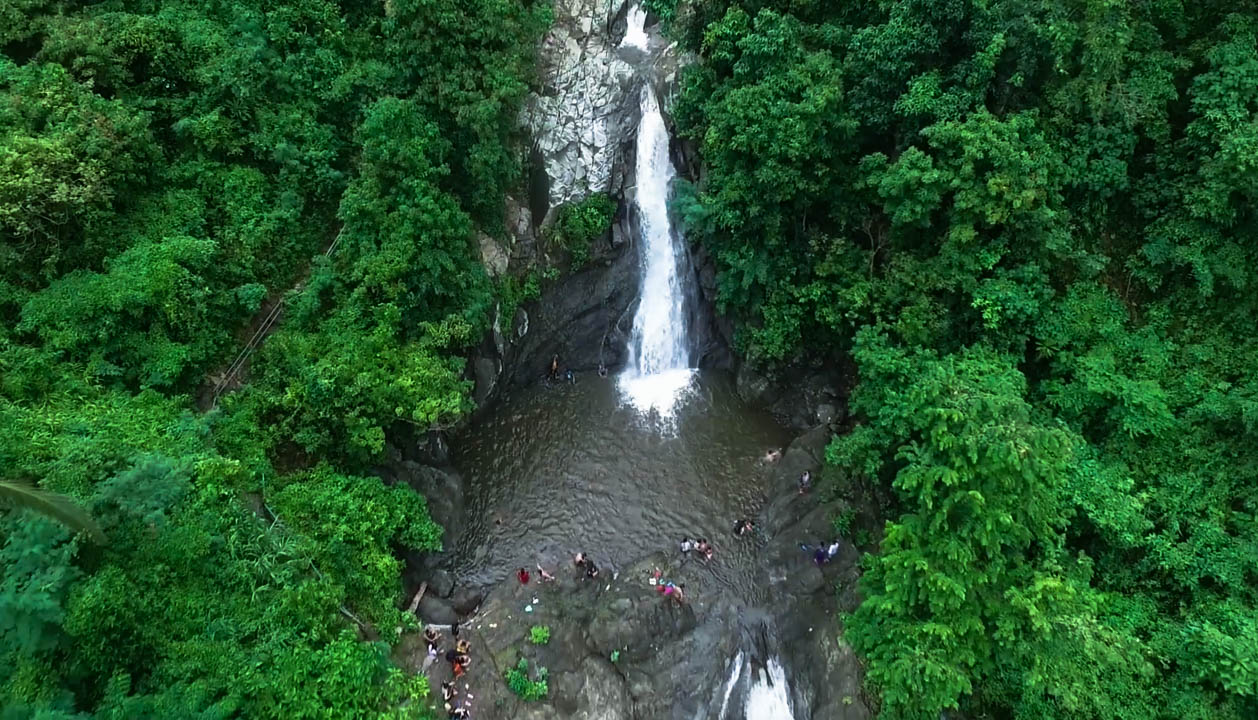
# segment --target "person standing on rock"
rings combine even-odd
[[[837,555],[840,549],[840,541],[836,539],[828,546],[826,551],[828,560],[833,560]]]
[[[517,571],[516,575],[519,582],[523,585],[527,585],[530,580],[530,574],[524,567],[520,567]]]
[[[558,381],[560,376],[559,369],[558,355],[557,354],[552,357],[552,361],[549,368],[548,379],[552,382]]]
[[[434,644],[429,644],[428,647],[427,654],[422,665],[421,672],[426,673],[433,663],[435,662],[438,655],[438,647]]]
[[[689,537],[684,537],[680,543],[680,550],[683,555],[688,557],[692,549],[694,549],[694,543]]]
[[[812,486],[812,479],[811,472],[806,470],[800,477],[798,482],[799,488],[799,494],[803,495],[810,491]]]
[[[754,528],[754,523],[749,519],[742,519],[737,521],[733,531],[736,536],[742,536],[751,533]]]

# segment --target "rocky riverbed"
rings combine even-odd
[[[854,607],[858,551],[846,542],[836,560],[819,569],[799,544],[814,544],[833,535],[831,519],[842,505],[819,501],[830,493],[823,480],[809,495],[798,495],[794,479],[806,469],[817,472],[829,431],[823,426],[796,439],[768,475],[770,500],[758,515],[756,536],[748,539],[754,559],[745,570],[751,577],[752,593],[735,592],[713,579],[725,559],[719,553],[711,563],[681,556],[672,543],[615,571],[607,566],[596,580],[585,580],[567,558],[549,569],[558,579],[542,583],[533,567],[531,583],[522,586],[513,575],[486,587],[462,587],[437,582],[420,609],[426,620],[442,623],[463,619],[462,635],[472,642],[473,664],[460,683],[477,718],[571,718],[575,720],[744,720],[744,696],[771,659],[784,666],[794,720],[857,720],[870,716],[861,692],[859,662],[840,638],[839,611]],[[503,673],[525,657],[531,672],[547,667],[549,692],[544,702],[523,702],[507,687]],[[396,651],[402,666],[419,673],[426,654],[421,636],[407,636]],[[657,567],[665,579],[686,587],[684,604],[663,597],[649,581]],[[439,660],[428,670],[434,688],[449,677],[449,665]],[[547,626],[551,640],[542,646],[530,642],[530,628]],[[732,662],[741,652],[748,668],[731,687]]]

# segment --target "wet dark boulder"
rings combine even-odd
[[[484,601],[484,593],[478,588],[467,586],[460,586],[455,589],[450,597],[450,604],[460,616],[468,616],[474,613]]]
[[[739,365],[736,375],[736,390],[740,398],[749,406],[757,408],[765,408],[773,401],[778,392],[769,379],[752,367],[749,363],[744,362]]]
[[[452,574],[446,570],[438,569],[431,574],[428,579],[428,591],[441,598],[449,598],[453,591],[455,582]]]
[[[657,655],[661,647],[692,631],[698,624],[694,609],[690,605],[676,603],[660,594],[650,585],[644,584],[639,588],[630,589],[624,586],[614,599],[597,607],[588,629],[590,645],[601,655],[610,657],[613,652],[619,652],[619,658],[631,663],[645,661]]]
[[[450,603],[433,594],[425,594],[421,600],[417,609],[418,614],[423,623],[440,624],[449,624],[457,621],[459,616]]]

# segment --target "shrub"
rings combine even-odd
[[[851,526],[856,514],[854,508],[846,508],[833,517],[832,523],[835,533],[842,537],[849,537]]]
[[[557,211],[554,223],[550,226],[547,235],[552,247],[557,247],[566,251],[570,256],[572,269],[578,269],[588,261],[590,256],[590,244],[601,236],[608,230],[615,215],[616,204],[607,193],[595,193],[578,202],[564,204]]]
[[[547,626],[533,626],[530,630],[530,641],[536,645],[543,645],[548,643],[550,639],[550,628]]]
[[[548,693],[548,670],[544,667],[540,667],[537,672],[538,680],[530,679],[528,671],[528,660],[521,657],[516,666],[507,670],[504,675],[509,688],[524,701],[537,701],[546,697]]]

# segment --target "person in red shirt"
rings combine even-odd
[[[530,573],[524,568],[522,567],[517,570],[517,578],[521,584],[528,584],[530,577]]]

